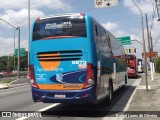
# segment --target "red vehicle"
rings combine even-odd
[[[137,77],[138,70],[137,65],[137,59],[135,55],[133,54],[127,54],[126,57],[127,65],[127,69],[128,77]]]
[[[7,75],[11,73],[13,73],[9,70],[2,70],[2,72],[0,72],[0,74]]]

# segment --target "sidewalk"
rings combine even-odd
[[[146,89],[146,82],[144,74],[143,75],[141,81],[139,85],[136,89],[136,93],[133,98],[131,102],[127,111],[130,113],[134,115],[135,113],[135,117],[126,117],[122,120],[135,120],[139,119],[146,120],[160,120],[160,74],[156,73],[154,75],[154,79],[152,82],[150,72],[148,76],[147,75],[148,81],[148,88],[150,88],[150,90],[148,92]],[[142,116],[139,116],[138,115],[142,114]],[[156,117],[159,116],[159,118]],[[137,119],[137,115],[138,117]]]

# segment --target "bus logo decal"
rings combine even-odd
[[[53,61],[49,59],[47,59],[51,61],[40,61],[40,64],[45,71],[53,71],[58,69],[56,68],[59,68],[61,61],[60,60],[58,61]],[[61,58],[60,55],[60,53],[56,53],[58,54],[40,54],[41,57],[50,56],[55,57],[53,56],[58,56],[57,59]],[[44,58],[43,57],[43,59],[44,59]],[[45,59],[46,59],[46,58],[45,57]]]
[[[56,74],[56,80],[61,83],[65,83],[63,82],[63,78],[62,74]]]

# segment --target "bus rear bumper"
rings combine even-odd
[[[68,90],[64,91],[60,90],[45,90],[37,89],[32,87],[32,95],[33,101],[37,102],[50,103],[60,103],[77,104],[96,104],[97,100],[96,102],[96,87],[94,87],[96,86],[80,90]]]

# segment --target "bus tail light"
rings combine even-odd
[[[85,16],[85,13],[80,13],[81,16]]]
[[[84,88],[90,87],[91,86],[95,83],[94,79],[93,68],[93,64],[89,63],[87,65],[87,75],[85,83],[83,87]]]
[[[37,22],[41,19],[39,18],[37,18],[36,21]]]
[[[30,65],[29,69],[30,67],[30,74],[31,82],[30,80],[32,87],[37,88],[39,88],[36,82],[35,78],[34,69],[34,65]]]

